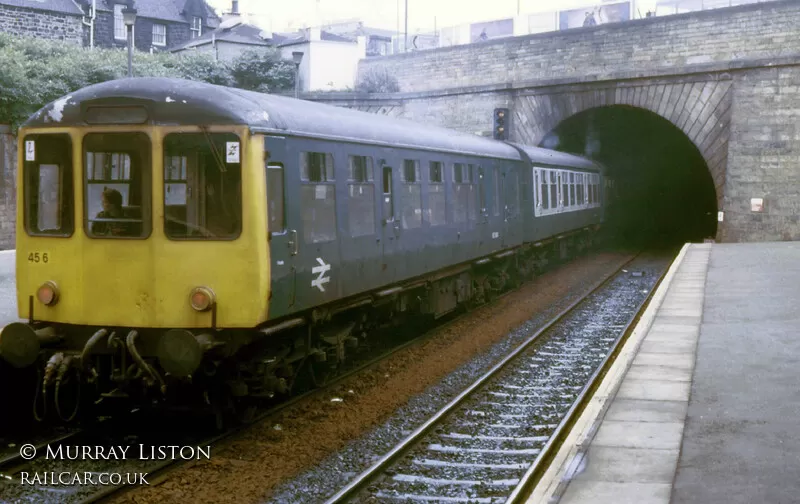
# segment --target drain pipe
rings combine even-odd
[[[94,43],[94,28],[96,16],[96,0],[92,0],[92,5],[90,11],[90,17],[88,23],[83,17],[82,22],[84,25],[89,27],[90,39],[89,44],[90,42],[90,49],[93,49]]]

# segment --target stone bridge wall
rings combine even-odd
[[[620,73],[648,76],[685,74],[685,67],[693,65],[780,57],[800,54],[800,1],[785,0],[669,16],[642,19],[619,23],[524,36],[361,60],[359,75],[377,67],[385,68],[398,79],[401,92],[423,91],[503,84],[507,83],[517,87],[528,81],[557,84],[616,79]]]

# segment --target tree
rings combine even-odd
[[[386,93],[399,92],[400,89],[398,81],[385,67],[371,67],[361,77],[356,85],[356,91],[371,93]]]
[[[280,53],[276,49],[268,48],[260,50],[249,50],[244,52],[232,62],[230,73],[233,79],[233,85],[239,88],[266,93],[267,92],[283,91],[292,89],[294,85],[294,77],[295,69],[293,63],[281,59]]]
[[[94,84],[125,77],[127,73],[127,55],[125,50],[113,49],[89,49],[62,42],[12,36],[0,32],[0,120],[0,124],[9,124],[15,129],[32,114],[48,103],[81,88]],[[265,92],[271,92],[292,89],[294,82],[294,63],[282,61],[278,52],[272,49],[264,51],[248,51],[231,64],[217,61],[209,54],[190,51],[178,54],[165,53],[149,54],[135,51],[133,59],[133,71],[136,76],[180,78]]]

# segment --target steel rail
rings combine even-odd
[[[387,358],[407,348],[424,343],[441,331],[451,327],[471,314],[473,309],[454,317],[442,323],[435,325],[421,335],[390,349],[376,357],[349,370],[321,387],[314,388],[298,396],[277,405],[259,414],[250,422],[244,425],[235,427],[230,430],[200,442],[203,445],[217,443],[231,437],[256,423],[261,422],[304,400],[308,399],[338,385],[357,374],[377,366]],[[151,487],[168,479],[168,474],[180,467],[190,467],[197,462],[178,460],[165,460],[152,468],[148,474],[157,476],[150,482]],[[77,504],[93,504],[110,497],[136,491],[137,487],[119,486],[106,486],[100,491],[78,501]],[[492,305],[509,296],[536,279],[532,279],[504,292],[478,307]],[[610,279],[636,257],[624,261],[624,262],[590,289],[581,299],[585,298]],[[578,300],[561,313],[562,316],[581,300]],[[545,326],[540,332],[545,330],[550,326]]]
[[[592,286],[589,290],[554,317],[494,366],[453,399],[391,450],[342,489],[327,500],[324,504],[338,504],[353,496],[364,488],[379,475],[383,474],[385,469],[404,454],[459,405],[535,342],[552,327],[570,313],[590,296],[606,285],[624,268],[641,255],[641,251],[620,265],[612,272]]]
[[[562,420],[556,428],[548,441],[507,499],[505,504],[515,504],[523,502],[529,497],[527,493],[535,487],[570,433],[572,428],[591,400],[632,332],[655,293],[658,289],[669,269],[667,266],[663,271],[645,299],[638,305],[635,311],[605,357]]]

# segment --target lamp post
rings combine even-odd
[[[295,76],[295,98],[299,98],[299,70],[300,64],[305,53],[298,51],[294,51],[296,52],[292,52],[293,61],[295,65],[296,69]]]
[[[137,10],[132,7],[132,1],[122,10],[123,22],[126,27],[127,33],[128,55],[128,77],[133,77],[132,68],[133,46],[134,45],[133,36],[133,28],[136,20]]]

